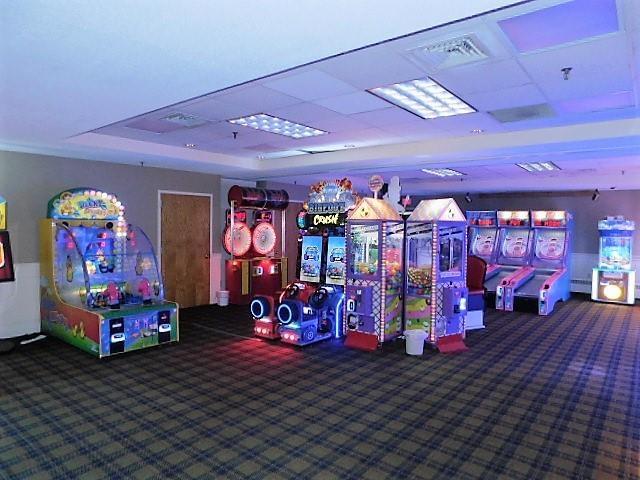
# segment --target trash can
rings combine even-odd
[[[221,306],[228,306],[229,304],[229,291],[225,290],[222,290],[218,292],[218,305]]]
[[[427,333],[423,330],[418,329],[414,330],[408,330],[404,332],[406,347],[406,353],[409,355],[422,355],[424,350],[424,343],[427,337]]]

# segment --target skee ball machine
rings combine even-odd
[[[635,304],[635,272],[632,268],[632,250],[635,225],[633,221],[627,220],[620,216],[608,217],[598,222],[598,228],[600,233],[599,250],[599,266],[593,269],[592,280],[592,293],[591,298],[596,301],[612,303]]]
[[[374,350],[382,343],[399,337],[402,333],[403,246],[404,240],[404,221],[394,207],[385,200],[373,198],[363,198],[348,217],[346,234],[347,242],[346,318],[345,326],[346,346],[370,351]]]
[[[77,188],[62,192],[50,200],[48,206],[48,218],[41,222],[41,316],[42,330],[98,357],[103,357],[171,342],[178,341],[178,304],[164,300],[162,280],[153,248],[149,239],[141,229],[127,223],[124,216],[124,206],[114,195],[88,188]]]
[[[485,281],[499,273],[500,268],[496,261],[498,250],[498,220],[496,211],[466,211],[469,228],[469,254],[482,258],[487,264],[487,268],[485,276]]]
[[[223,236],[223,247],[232,256],[225,264],[226,289],[229,293],[230,304],[241,305],[249,305],[253,295],[273,295],[287,286],[287,257],[274,255],[278,240],[282,241],[280,252],[284,252],[285,210],[290,202],[287,191],[244,187],[235,185],[229,190],[228,197],[230,208],[227,212],[227,221]],[[280,212],[281,231],[278,235],[274,226],[276,210]]]
[[[463,340],[465,328],[464,323],[467,309],[466,264],[467,220],[453,198],[422,200],[406,220],[406,264],[405,301],[405,326],[406,330],[423,329],[427,334],[427,341],[443,352],[463,351],[467,349]]]
[[[331,183],[324,181],[312,186],[306,207],[298,216],[298,226],[300,230],[298,257],[298,265],[299,279],[310,293],[305,301],[301,296],[301,292],[287,288],[282,296],[282,301],[278,308],[278,319],[280,326],[281,341],[300,346],[332,338],[338,338],[343,335],[344,297],[346,262],[345,229],[346,213],[355,206],[355,198],[350,180],[344,178]]]

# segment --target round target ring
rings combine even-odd
[[[273,251],[275,247],[277,238],[274,227],[269,223],[264,222],[262,223],[258,223],[254,228],[252,234],[252,244],[255,251],[260,255],[266,256]]]
[[[224,233],[224,247],[227,253],[232,253],[232,241],[233,243],[233,254],[236,256],[245,256],[251,247],[251,231],[245,222],[235,222],[234,224],[233,241],[232,238],[230,225],[226,227]]]

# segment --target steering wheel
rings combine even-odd
[[[311,301],[310,302],[313,307],[317,308],[321,307],[328,298],[329,294],[326,288],[320,287],[315,291],[311,297]]]
[[[292,283],[287,287],[286,292],[286,297],[290,299],[297,298],[299,295],[301,290],[300,286],[296,283]]]

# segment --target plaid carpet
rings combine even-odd
[[[97,478],[284,478],[313,479],[451,478],[524,479],[547,478],[640,478],[640,309],[572,300],[548,318],[528,314],[489,312],[486,330],[469,333],[469,352],[453,357],[428,351],[422,358],[407,357],[397,345],[372,354],[345,349],[336,341],[298,349],[248,338],[252,328],[242,308],[199,308],[183,312],[182,343],[99,361],[53,338],[29,345],[0,358],[0,479]]]

